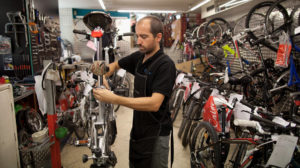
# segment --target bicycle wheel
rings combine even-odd
[[[247,15],[245,15],[243,16],[237,20],[235,25],[233,29],[233,35],[237,35],[244,31],[245,29],[245,22]]]
[[[289,120],[291,120],[299,124],[300,124],[300,110],[299,105],[295,102],[299,102],[300,98],[299,96],[295,98],[291,105],[290,111]]]
[[[281,96],[277,99],[273,99],[274,106],[273,106],[272,110],[274,114],[283,114],[285,115],[289,114],[290,106],[292,102],[292,99],[289,94],[296,91],[297,90],[296,86],[291,86],[281,89],[277,90],[279,91],[272,92],[272,95],[279,95]],[[287,70],[277,79],[273,85],[273,89],[282,87],[283,86],[288,84],[290,74],[289,70]]]
[[[247,84],[243,86],[243,92],[246,98],[246,100],[255,105],[259,106],[268,107],[272,106],[271,96],[270,96],[268,92],[271,88],[272,90],[272,79],[268,79],[265,75],[265,68],[261,68],[254,70],[250,75],[252,78],[252,82]]]
[[[191,149],[191,167],[194,168],[202,168],[204,167],[209,168],[213,167],[218,168],[221,166],[220,160],[221,162],[220,153],[220,145],[216,142],[218,142],[218,136],[215,130],[211,124],[207,122],[200,122],[196,128],[195,129],[193,140],[193,145]]]
[[[187,125],[184,131],[182,138],[182,144],[184,147],[189,143],[191,143],[191,138],[195,128],[195,124],[199,121],[202,120],[202,109],[204,106],[210,94],[211,90],[206,88],[207,87],[203,87],[197,92],[201,92],[201,93],[199,97],[201,98],[195,101],[197,101],[195,106],[193,107],[192,112],[190,115],[190,117],[186,125]],[[194,96],[195,93],[190,96]],[[191,98],[194,99],[194,97]]]
[[[185,128],[183,132],[182,139],[182,144],[185,148],[186,147],[189,141],[190,135],[191,133],[190,132],[192,124],[194,120],[193,120],[197,114],[197,113],[201,113],[201,111],[199,103],[196,103],[196,105],[192,107],[192,110],[190,116],[187,121],[186,126],[185,124]]]
[[[43,130],[44,126],[43,120],[41,114],[38,112],[31,109],[25,112],[25,120],[26,118],[25,123],[27,124],[25,124],[28,128],[29,132],[32,133],[37,132]]]
[[[221,18],[214,18],[207,22],[207,23],[204,30],[206,37],[206,43],[208,46],[212,46],[219,42],[223,43],[227,41],[227,39],[222,39],[224,38],[223,36],[226,32],[227,31],[232,31],[232,29],[228,22],[225,20]]]
[[[197,37],[197,38],[199,41],[202,47],[206,47],[207,45],[206,40],[205,28],[207,24],[207,22],[202,23],[198,28],[196,33]],[[210,27],[209,26],[207,31],[206,29],[207,32],[211,32],[211,33],[215,31]]]
[[[193,108],[196,103],[196,101],[190,101],[190,103],[188,103],[186,108],[186,112],[183,116],[183,119],[180,126],[178,133],[178,137],[181,138],[181,137],[184,132],[186,128],[187,122],[188,124],[189,116],[191,113]]]
[[[294,34],[294,30],[299,24],[298,25],[299,15],[299,9],[300,1],[290,0],[277,0],[268,10],[265,19],[267,33],[271,35],[276,36],[280,35],[281,30],[282,31],[286,31],[284,32],[290,31],[290,35]],[[284,19],[288,13],[287,11],[291,11],[292,10],[290,17],[288,19]]]
[[[74,126],[74,130],[76,137],[80,140],[84,139],[85,138],[86,128],[82,120],[80,120],[76,122]]]
[[[118,105],[114,105],[114,112],[117,112],[119,110],[120,106],[121,105],[116,104]]]
[[[124,81],[123,84],[127,89],[128,87],[129,92],[128,95],[129,97],[133,97],[133,90],[130,76],[129,76],[127,73]]]
[[[117,130],[116,121],[114,118],[112,121],[108,121],[107,127],[108,131],[107,139],[108,143],[109,146],[113,145],[115,141],[117,133]]]
[[[254,6],[249,12],[246,19],[245,26],[247,28],[253,29],[255,28],[257,30],[248,32],[249,37],[255,41],[259,40],[261,44],[265,46],[271,50],[275,52],[277,52],[278,46],[278,41],[274,40],[276,39],[264,39],[267,34],[266,30],[264,30],[265,24],[265,18],[267,11],[268,10],[270,6],[272,6],[274,2],[270,1],[265,1]],[[288,18],[288,14],[284,12],[282,14],[281,12],[283,22],[286,22]],[[283,9],[279,11],[285,11],[283,7],[279,5],[278,4],[278,8],[281,9]],[[258,27],[262,27],[260,28],[258,30]],[[257,15],[260,14],[262,15]]]
[[[174,90],[169,101],[169,109],[170,109],[172,124],[175,121],[181,106],[183,101],[184,91],[182,88],[178,88]]]

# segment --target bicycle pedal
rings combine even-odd
[[[88,140],[76,140],[74,144],[76,146],[88,146],[88,142],[89,144]]]

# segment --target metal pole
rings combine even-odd
[[[57,127],[56,120],[57,122],[57,116],[55,110],[56,105],[55,104],[55,94],[56,92],[55,85],[54,81],[53,81],[46,79],[45,80],[45,86],[46,90],[45,97],[47,104],[46,109],[48,121],[48,125],[50,141],[51,142],[55,143],[51,145],[51,158],[52,168],[61,168],[60,148],[60,144],[59,140],[55,137],[55,130]]]

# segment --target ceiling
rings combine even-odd
[[[187,11],[188,9],[204,0],[150,0],[146,1],[140,0],[103,0],[104,4],[105,4],[106,10],[110,11],[125,10],[173,10],[181,12]],[[76,8],[95,9],[102,9],[98,0],[59,0],[59,7],[62,8]]]

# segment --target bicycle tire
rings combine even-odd
[[[193,120],[197,114],[197,113],[200,109],[200,105],[197,103],[192,109],[191,115],[189,116],[191,116],[188,120],[184,130],[183,132],[182,139],[182,144],[185,148],[187,146],[190,138],[191,127],[194,120]]]
[[[268,8],[273,5],[274,2],[270,1],[265,1],[258,4],[251,8],[251,9],[248,14],[246,18],[245,26],[246,28],[250,28],[250,24],[251,26],[254,21],[256,24],[257,20],[258,19],[252,18],[254,15],[255,14],[259,13],[265,15],[266,12],[263,13],[259,12],[258,11],[264,8]],[[278,48],[276,45],[276,47],[270,43],[270,42],[266,40],[263,40],[259,42],[259,43],[266,47],[275,52],[277,52]],[[264,32],[260,35],[253,34],[255,33],[251,31],[249,32],[248,33],[249,37],[255,41],[256,41],[266,36],[266,32],[265,34]],[[285,22],[288,18],[288,14],[287,13],[283,13],[284,19]],[[265,18],[263,16],[260,21],[260,25],[261,24],[265,22]],[[277,6],[281,9],[285,9],[281,6]],[[257,14],[256,16],[258,16]]]
[[[202,109],[204,106],[209,96],[211,91],[205,87],[203,87],[196,92],[191,95],[193,99],[193,97],[196,93],[201,91],[200,98],[201,99],[197,100],[196,99],[197,103],[193,108],[190,119],[188,122],[182,138],[182,144],[184,147],[192,140],[190,140],[192,136],[194,129],[194,124],[201,120],[202,120]]]
[[[218,137],[217,133],[214,128],[210,123],[204,121],[199,123],[195,129],[193,140],[193,144],[191,150],[191,166],[192,168],[203,167],[211,167],[220,168],[221,166],[220,145],[216,142],[218,142]],[[206,147],[202,145],[206,145],[214,144],[215,142],[216,144],[202,151],[198,151],[198,148]],[[205,151],[209,152],[206,157],[207,158],[200,158],[205,156]],[[205,163],[210,161],[212,163],[209,165],[204,165]]]
[[[197,30],[196,35],[197,33],[197,38],[199,41],[201,45],[201,46],[206,47],[207,45],[205,38],[206,38],[205,32],[204,28],[205,29],[207,22],[205,22],[201,24]],[[209,30],[212,32],[213,32],[213,30]]]
[[[30,109],[25,112],[25,123],[27,124],[24,124],[28,127],[29,133],[33,133],[36,132],[43,130],[44,126],[43,120],[41,114],[38,112],[34,110]]]
[[[204,29],[204,30],[206,37],[206,41],[208,46],[213,46],[215,43],[220,41],[224,39],[221,38],[228,29],[231,33],[232,31],[232,29],[230,25],[227,21],[222,18],[214,18],[210,20],[209,20],[206,25]],[[209,33],[209,30],[208,32],[210,26],[214,26],[216,28],[212,28],[214,31],[215,32]],[[224,41],[221,42],[223,43],[228,41],[228,39],[227,39]],[[210,35],[214,38],[209,37]]]
[[[116,121],[114,118],[113,120],[108,122],[108,134],[107,138],[108,144],[109,146],[113,145],[116,139],[117,131]]]
[[[125,84],[128,84],[125,86],[127,86],[129,90],[129,95],[128,93],[129,97],[133,97],[133,90],[130,76],[127,74],[126,75],[125,80]]]
[[[117,112],[119,110],[120,106],[119,104],[113,106],[117,108],[114,108],[114,112]]]
[[[188,108],[186,114],[185,113],[178,132],[178,137],[181,138],[182,134],[183,134],[186,127],[186,125],[189,119],[188,118],[188,117],[190,114],[195,103],[196,103],[195,101],[191,101],[188,105]]]
[[[85,138],[86,128],[84,125],[83,121],[79,121],[79,122],[74,124],[74,131],[77,138],[77,139],[81,140]]]
[[[173,92],[173,94],[171,96],[171,100],[169,101],[170,105],[169,103],[169,108],[171,113],[171,117],[172,123],[174,123],[176,119],[181,106],[183,101],[184,91],[184,90],[180,92],[177,98],[175,103],[175,107],[173,107],[174,102],[177,94],[177,91],[182,90],[181,88],[177,88],[175,92]]]
[[[297,1],[289,2],[293,4],[291,5],[296,5],[296,6],[291,13],[290,16],[289,16],[287,10],[283,6],[288,3],[286,2],[289,0],[277,0],[268,10],[265,17],[266,29],[269,35],[270,34],[276,34],[281,31],[285,31],[285,32],[289,31],[291,33],[289,33],[290,35],[294,34],[294,33],[293,29],[299,25],[298,22],[299,18],[294,20],[294,15],[298,9],[299,7],[299,2],[297,5]],[[278,24],[269,24],[273,21],[271,21],[271,14],[275,15],[273,13],[277,14],[281,13],[286,14],[288,15],[288,20],[283,20],[285,21]],[[278,18],[282,17],[277,15],[276,17],[272,17],[273,18]],[[280,12],[276,11],[277,8]],[[281,6],[284,8],[279,8]]]
[[[77,124],[74,128],[74,131],[77,138],[77,139],[81,140],[84,139],[86,130],[84,126],[85,125],[81,125],[80,123],[79,127]]]
[[[191,130],[190,134],[191,132],[190,136],[189,141],[189,145],[190,151],[192,149],[193,141],[195,134],[196,131],[195,131],[198,125],[201,121],[197,121],[199,122],[194,122],[191,127],[191,128],[190,132]]]

